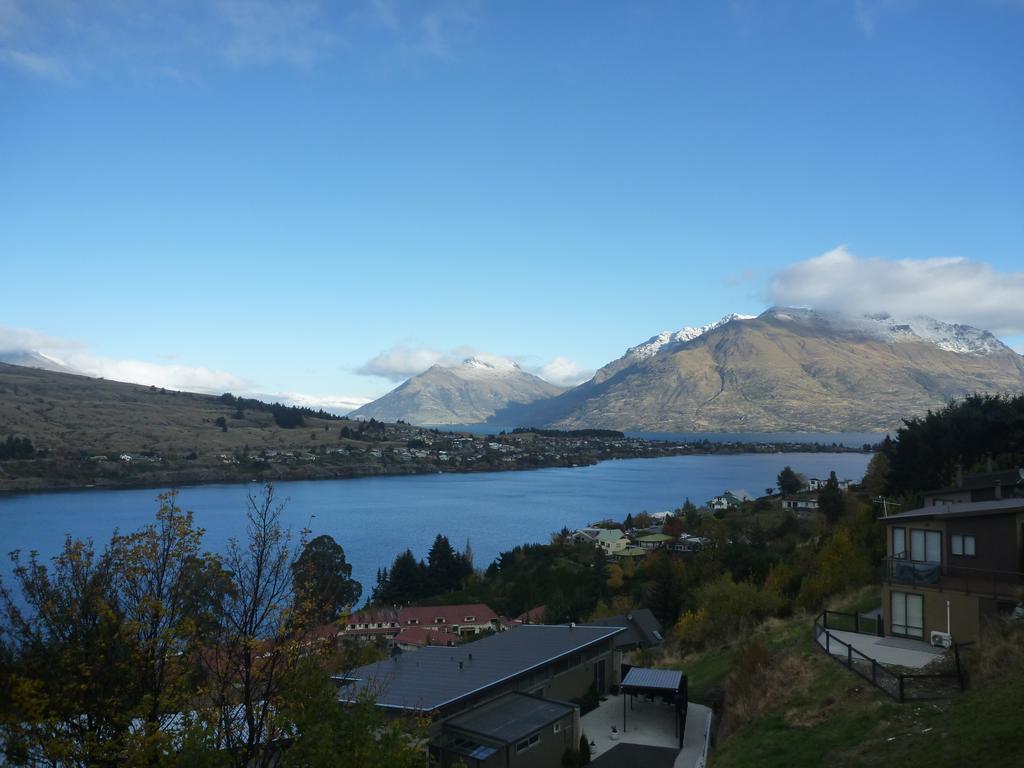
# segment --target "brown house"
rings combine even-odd
[[[979,637],[985,618],[1011,612],[1021,598],[1024,574],[1024,498],[955,503],[940,503],[883,518],[881,522],[886,526],[887,551],[882,570],[882,609],[887,633],[938,643],[974,641]]]

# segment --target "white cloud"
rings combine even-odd
[[[226,372],[214,370],[205,367],[174,364],[164,364],[128,359],[121,360],[94,356],[84,352],[60,355],[51,355],[65,364],[87,375],[118,381],[148,385],[177,390],[214,394],[230,391],[239,392],[252,386],[250,381]]]
[[[557,356],[547,362],[538,362],[536,357],[527,355],[511,356],[497,355],[468,346],[462,346],[445,351],[402,343],[380,353],[356,369],[356,374],[381,377],[394,382],[401,382],[426,370],[436,364],[445,367],[454,367],[471,357],[502,367],[515,365],[552,383],[564,386],[575,385],[589,378],[594,373],[580,367],[578,363],[565,356]]]
[[[949,322],[965,323],[1001,335],[1024,334],[1024,272],[1000,272],[989,264],[960,257],[923,259],[890,259],[858,256],[841,246],[820,256],[791,265],[775,275],[770,282],[769,299],[776,305],[804,306],[850,313],[872,313],[887,312],[897,317],[928,316]]]
[[[251,382],[229,373],[200,366],[156,363],[130,359],[115,359],[94,355],[80,342],[44,334],[32,329],[6,327],[0,326],[0,353],[10,354],[23,353],[40,353],[78,373],[113,380],[188,391],[216,394],[231,390],[240,391],[251,387]]]
[[[532,372],[549,382],[561,386],[575,386],[593,377],[594,371],[581,368],[579,364],[572,359],[562,356],[558,356]]]
[[[82,345],[75,342],[44,334],[32,329],[0,326],[0,353],[10,353],[46,350],[58,352],[82,347]]]
[[[275,402],[281,402],[288,405],[295,405],[317,409],[323,409],[341,415],[346,414],[370,402],[374,399],[369,397],[331,394],[323,395],[314,395],[292,392],[282,392],[271,394],[252,394],[248,395],[266,401]]]
[[[445,359],[445,354],[432,349],[411,347],[403,344],[399,344],[377,355],[356,369],[356,373],[362,375],[377,376],[398,382],[422,372]]]

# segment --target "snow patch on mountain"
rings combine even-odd
[[[706,333],[735,320],[743,320],[752,319],[756,316],[731,313],[716,321],[705,325],[694,327],[686,327],[675,332],[663,331],[645,342],[630,348],[626,352],[624,357],[637,361],[646,359],[653,356],[662,350],[666,346],[690,342]]]
[[[948,323],[924,316],[905,318],[896,318],[886,313],[859,315],[847,315],[816,310],[786,307],[769,309],[760,316],[786,321],[822,326],[834,331],[854,333],[889,343],[914,342],[924,342],[932,344],[943,350],[961,354],[985,355],[1006,353],[1011,350],[990,332],[967,325]]]

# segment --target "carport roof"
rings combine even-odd
[[[630,693],[648,690],[653,691],[679,691],[684,676],[683,672],[676,670],[665,670],[634,667],[630,669],[622,683],[622,688]]]

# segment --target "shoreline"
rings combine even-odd
[[[712,443],[703,445],[687,444],[675,446],[664,445],[646,452],[595,456],[591,454],[567,457],[569,459],[526,466],[492,465],[471,467],[436,464],[397,465],[365,464],[349,467],[325,465],[275,465],[275,469],[229,470],[219,467],[191,467],[123,476],[112,482],[87,483],[40,477],[25,477],[23,487],[0,487],[0,499],[25,495],[69,492],[162,489],[217,485],[241,485],[299,481],[356,480],[364,478],[413,476],[435,474],[475,474],[495,472],[519,472],[555,468],[580,468],[614,460],[667,458],[677,456],[823,453],[836,454],[873,452],[834,444],[810,443],[760,443],[756,444]]]

